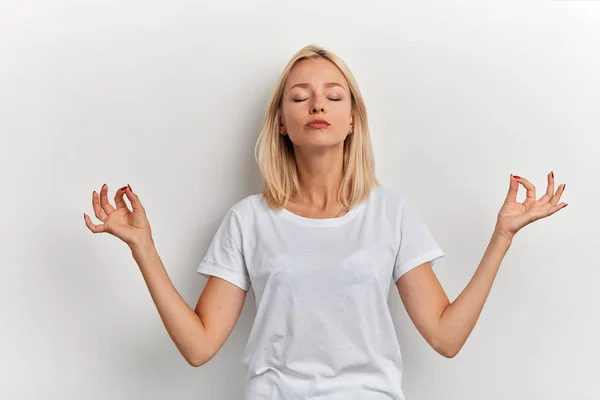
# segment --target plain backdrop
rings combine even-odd
[[[434,269],[452,301],[470,281],[488,243],[512,173],[523,176],[537,186],[539,198],[546,190],[546,174],[553,169],[558,184],[565,183],[567,208],[520,231],[505,258],[481,316],[465,346],[454,359],[444,359],[428,346],[408,317],[393,286],[388,297],[404,359],[404,390],[408,400],[529,400],[598,399],[600,272],[598,257],[600,177],[600,1],[281,1],[1,0],[0,5],[0,160],[1,164],[0,391],[1,399],[242,399],[244,372],[240,361],[256,310],[251,292],[234,331],[216,357],[198,369],[187,364],[167,334],[128,246],[110,234],[92,234],[84,224],[83,212],[94,218],[90,196],[107,182],[111,201],[116,189],[129,183],[147,208],[157,248],[172,281],[187,303],[194,308],[206,280],[195,271],[228,207],[263,188],[253,152],[264,111],[279,74],[293,53],[312,42],[336,52],[352,69],[367,103],[378,177],[384,186],[406,195],[448,255]]]

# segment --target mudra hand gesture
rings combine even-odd
[[[88,216],[84,213],[84,219],[87,226],[93,233],[100,233],[107,232],[119,238],[131,247],[140,243],[145,240],[151,242],[152,238],[151,228],[144,209],[137,195],[133,193],[129,185],[121,188],[116,193],[114,199],[116,207],[113,207],[108,200],[108,189],[107,185],[103,185],[99,195],[94,191],[92,195],[92,204],[95,216],[104,224],[97,225],[93,224]],[[129,209],[124,199],[125,194],[130,201],[132,206],[132,210]]]
[[[548,175],[548,184],[546,192],[540,199],[536,199],[536,187],[526,179],[515,175],[511,175],[509,191],[505,201],[498,215],[496,227],[497,232],[511,239],[523,227],[535,221],[552,215],[567,206],[567,203],[558,203],[564,191],[566,184],[560,184],[555,193],[554,188],[554,175],[552,171]],[[522,184],[526,190],[526,198],[523,203],[518,203],[516,200],[519,184]]]

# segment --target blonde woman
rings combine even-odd
[[[154,247],[150,226],[139,197],[127,186],[116,191],[114,208],[108,201],[106,184],[92,199],[95,215],[104,224],[96,225],[84,214],[86,224],[93,233],[108,232],[124,240],[130,247],[165,326],[182,355],[194,367],[207,363],[221,348],[238,320],[248,290],[252,285],[258,311],[241,361],[246,369],[244,398],[252,400],[337,399],[404,399],[401,387],[403,363],[387,301],[391,279],[395,284],[413,324],[434,350],[446,357],[454,357],[463,346],[476,323],[500,265],[518,230],[536,220],[553,214],[567,205],[559,202],[565,186],[560,184],[555,194],[553,173],[548,174],[547,192],[537,200],[534,186],[524,178],[511,175],[508,194],[498,215],[492,238],[474,275],[462,293],[451,303],[431,268],[444,253],[405,197],[381,186],[376,178],[365,105],[354,77],[342,60],[331,52],[311,44],[294,55],[282,73],[268,106],[256,148],[256,157],[264,182],[264,192],[246,197],[228,209],[197,271],[209,279],[193,311],[175,290]],[[525,187],[528,196],[524,203],[515,202],[519,183]],[[130,211],[124,200],[125,194],[132,203]]]

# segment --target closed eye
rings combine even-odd
[[[306,99],[293,99],[294,102],[302,102],[308,99],[308,98]],[[329,100],[334,101],[340,101],[343,99],[337,99],[329,98]]]

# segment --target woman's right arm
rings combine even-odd
[[[195,311],[191,309],[175,288],[169,278],[152,240],[149,239],[131,246],[132,254],[139,267],[163,323],[173,341],[182,355],[190,365],[198,367],[208,362],[217,353],[231,333],[241,313],[247,292],[225,280],[211,276],[200,295]]]
[[[109,233],[124,241],[129,247],[140,269],[164,325],[175,344],[188,363],[194,366],[201,366],[210,360],[222,346],[238,320],[247,292],[225,280],[211,276],[202,292],[195,311],[190,308],[177,291],[168,276],[154,245],[151,228],[144,208],[137,194],[134,193],[129,185],[118,190],[115,195],[115,207],[108,200],[108,188],[105,183],[99,193],[92,192],[92,205],[96,216],[103,224],[94,224],[88,215],[84,213],[84,221],[89,230],[95,234],[102,233]],[[124,195],[131,201],[132,211],[124,200]]]

